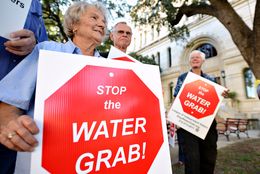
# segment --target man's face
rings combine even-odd
[[[121,24],[119,23],[116,27],[112,33],[111,31],[110,37],[113,42],[115,47],[121,48],[124,47],[122,48],[127,48],[129,46],[131,42],[132,32],[131,28],[126,24]]]
[[[191,57],[190,58],[190,64],[191,68],[201,68],[201,67],[204,62],[204,61],[199,53],[192,53]]]

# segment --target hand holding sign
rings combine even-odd
[[[32,0],[25,0],[21,1],[17,0],[18,1],[8,0],[3,0],[1,1],[0,12],[0,19],[1,23],[0,32],[0,36],[8,39],[12,39],[10,36],[10,32],[18,31],[19,30],[23,29],[25,22],[31,3]]]
[[[32,51],[36,44],[36,40],[35,36],[33,32],[29,30],[24,29],[11,33],[10,37],[13,39],[13,40],[5,42],[4,45],[6,46],[6,50],[16,55],[23,56],[27,55]]]
[[[9,113],[8,117],[12,117],[14,117],[12,119],[5,124],[2,124],[3,120],[0,121],[2,121],[0,138],[0,142],[4,145],[10,149],[17,151],[30,152],[32,152],[37,145],[38,143],[34,136],[36,134],[40,131],[39,130],[36,124],[32,118],[30,116],[26,115],[18,115],[14,112],[13,112],[11,116]],[[1,109],[7,108],[2,105],[1,103]],[[12,108],[13,111],[15,110]]]

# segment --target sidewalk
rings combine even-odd
[[[217,146],[218,149],[234,143],[240,142],[245,140],[248,139],[246,135],[247,134],[241,133],[240,134],[240,139],[237,138],[236,134],[230,134],[229,138],[230,140],[231,141],[227,141],[226,137],[223,135],[219,135],[218,139]],[[248,131],[249,137],[250,138],[260,138],[260,130],[250,130]]]
[[[217,144],[217,148],[219,149],[231,144],[243,141],[248,139],[245,133],[240,133],[240,138],[239,140],[235,134],[230,134],[229,138],[230,140],[231,141],[227,141],[226,137],[223,135],[219,135]],[[170,145],[171,160],[172,164],[174,164],[178,162],[178,144],[175,144],[175,146],[173,149]],[[250,130],[248,131],[249,137],[249,139],[258,138],[260,138],[260,130]]]

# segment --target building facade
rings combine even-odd
[[[179,41],[171,40],[168,36],[169,33],[166,27],[162,27],[160,30],[156,30],[153,26],[139,26],[134,29],[133,44],[133,50],[142,55],[151,57],[160,65],[164,102],[166,110],[168,111],[173,101],[173,93],[177,80],[178,76],[184,72],[189,71],[188,56],[192,50],[199,49],[206,53],[207,58],[203,66],[203,71],[215,77],[219,84],[227,87],[233,95],[233,98],[225,99],[222,103],[218,114],[222,117],[239,117],[258,118],[260,114],[260,103],[256,93],[256,82],[257,82],[247,64],[244,60],[236,46],[233,42],[229,33],[226,29],[215,17],[199,15],[188,18],[190,34],[186,41]],[[255,9],[255,0],[235,0],[231,2],[233,6],[247,24],[252,27],[253,18]]]

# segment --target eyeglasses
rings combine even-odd
[[[117,32],[116,30],[117,34],[123,35],[122,34],[126,33],[127,36],[131,36],[132,34],[132,33],[128,31],[118,30]]]

